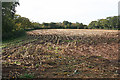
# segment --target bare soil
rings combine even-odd
[[[28,31],[27,34],[28,34],[25,39],[16,42],[16,44],[10,43],[4,47],[3,48],[3,78],[20,78],[20,76],[24,76],[25,72],[26,73],[30,75],[34,75],[35,78],[119,78],[119,65],[118,61],[119,57],[118,42],[120,39],[118,36],[118,30],[102,30],[92,29],[94,30],[86,29],[88,30],[82,29],[44,29],[40,30]],[[27,77],[26,77],[24,78],[29,78]]]

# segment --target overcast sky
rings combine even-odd
[[[39,23],[48,22],[63,22],[65,20],[69,21],[74,23],[77,22],[83,23],[88,25],[91,21],[100,19],[105,18],[111,16],[117,16],[118,14],[118,3],[120,0],[19,0],[20,4],[21,5],[16,8],[17,12],[18,15],[19,13],[22,17],[26,17],[30,19],[30,21],[39,22]]]

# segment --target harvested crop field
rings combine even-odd
[[[116,78],[120,77],[119,75],[119,71],[118,54],[119,53],[118,46],[118,42],[120,39],[118,36],[118,30],[100,30],[90,29],[92,30],[86,29],[88,30],[82,29],[44,29],[40,30],[28,31],[26,36],[24,38],[17,40],[15,40],[9,43],[3,45],[2,60],[3,58],[3,78]]]

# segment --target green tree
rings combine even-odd
[[[98,22],[101,24],[99,25],[102,29],[105,28],[103,29],[108,28],[109,21],[105,19],[100,19]]]
[[[89,29],[93,29],[98,28],[98,22],[96,21],[92,21],[88,26]]]
[[[15,15],[14,19],[17,26],[21,29],[25,29],[32,28],[32,24],[29,19],[25,17],[21,17],[20,15]]]
[[[2,5],[2,35],[3,39],[8,38],[11,36],[13,36],[13,34],[16,30],[16,26],[17,27],[15,24],[14,17],[16,11],[15,8],[19,3],[7,2],[3,2]]]
[[[84,29],[84,27],[83,23],[76,22],[76,25],[77,29]]]
[[[72,23],[67,21],[63,21],[63,26],[66,28],[64,29],[69,28],[70,28]]]

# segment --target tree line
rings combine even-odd
[[[37,23],[33,23],[33,27],[37,29],[39,28],[40,29],[115,29],[116,30],[120,27],[118,27],[120,23],[119,19],[118,21],[118,16],[114,16],[112,17],[108,17],[105,19],[100,19],[96,21],[92,21],[89,25],[86,25],[82,23],[76,22],[77,23],[72,23],[67,21],[63,21],[61,24],[61,22],[57,23],[52,22],[50,23],[43,23],[41,24]]]
[[[120,20],[118,20],[118,16],[108,17],[105,19],[100,19],[96,21],[92,21],[89,25],[84,25],[86,24],[80,23],[78,22],[74,23],[67,21],[59,22],[57,23],[53,22],[49,23],[45,23],[45,22],[41,24],[37,22],[31,22],[28,18],[24,17],[22,17],[19,15],[15,14],[16,12],[15,7],[20,4],[16,2],[17,3],[9,2],[3,2],[2,5],[2,19],[3,17],[2,22],[2,36],[3,40],[5,39],[14,38],[18,36],[21,36],[25,34],[25,31],[29,30],[40,29],[119,29],[119,27],[118,27],[120,24]]]

